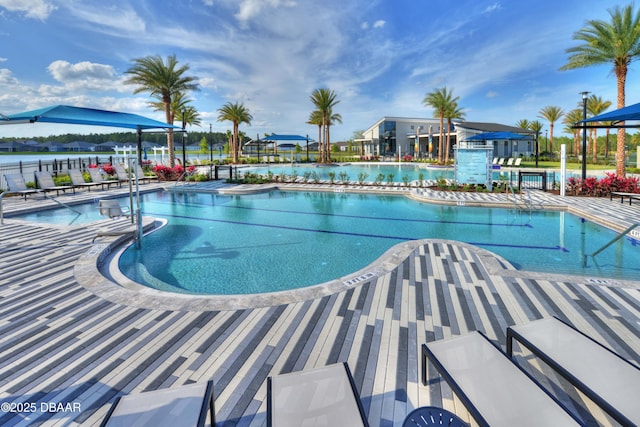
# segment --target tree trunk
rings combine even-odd
[[[616,175],[623,178],[625,175],[625,141],[626,133],[624,128],[619,128],[617,136],[616,165]],[[627,70],[627,64],[623,64],[616,66],[617,88],[617,108],[619,109],[625,107],[625,86]]]
[[[449,160],[450,142],[450,133],[451,123],[451,119],[448,119],[447,124],[448,124],[447,131],[447,138],[446,149],[444,155],[444,161],[445,165],[448,165]]]
[[[553,153],[553,137],[554,123],[552,122],[550,122],[550,127],[549,140],[548,145],[549,143],[549,152],[552,153]]]
[[[174,133],[172,128],[168,128],[167,135],[168,157],[169,165],[172,169],[175,165],[175,160],[174,137]],[[171,116],[171,110],[170,106],[171,100],[164,100],[164,105],[166,121],[169,124],[174,124]]]
[[[233,159],[233,163],[236,164],[239,162],[238,138],[238,136],[239,124],[234,122],[233,125],[233,144],[234,148]]]
[[[592,142],[593,140],[592,147],[592,160],[595,164],[597,161],[597,129],[594,128],[593,131],[593,135]]]
[[[327,145],[327,151],[326,155],[327,163],[330,163],[331,161],[331,153],[330,134],[330,124],[327,124],[326,129],[326,133],[327,139],[326,137]]]

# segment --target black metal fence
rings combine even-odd
[[[504,179],[509,182],[510,186],[520,189],[537,189],[545,191],[550,190],[559,189],[560,182],[556,172],[540,171],[527,171],[522,169],[517,171],[509,171],[507,175],[503,175]]]

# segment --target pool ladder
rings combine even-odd
[[[524,211],[525,209],[528,210],[530,216],[533,209],[533,203],[530,192],[531,191],[527,190],[526,191],[527,200],[524,200],[524,195],[521,199],[524,203],[525,208],[522,208],[518,203],[517,197],[513,187],[509,186],[508,188],[513,196],[513,202],[516,213]]]
[[[180,184],[183,186],[189,184],[190,180],[189,180],[191,176],[195,175],[197,171],[194,167],[193,171],[189,171],[187,167],[180,177],[175,181],[175,186],[177,186]]]
[[[639,227],[640,223],[635,223],[620,233],[615,237],[596,251],[591,254],[584,255],[583,265],[586,269],[587,265],[588,257],[591,257],[595,259],[595,256],[602,252],[614,243],[624,237],[637,227]]]

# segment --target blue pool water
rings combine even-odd
[[[402,183],[405,177],[411,182],[419,180],[421,176],[423,180],[454,179],[454,169],[441,167],[429,166],[422,164],[394,164],[358,163],[351,164],[326,166],[311,164],[292,165],[280,164],[265,166],[244,168],[237,171],[241,177],[245,172],[257,173],[266,176],[270,171],[274,175],[285,175],[289,177],[294,175],[303,180],[307,172],[309,182],[313,182],[313,173],[320,180],[326,181],[330,180],[330,173],[334,173],[336,182],[342,181],[341,175],[342,173],[346,181],[357,183],[362,175],[362,182],[375,182],[377,177],[380,176],[379,181],[383,183],[391,182]],[[511,180],[517,183],[517,168],[504,168],[499,170],[494,170],[492,176],[493,181]],[[559,174],[549,171],[549,180],[559,181]]]
[[[177,194],[161,192],[144,195],[142,199],[142,214],[168,219],[168,226],[144,237],[141,250],[130,246],[118,260],[121,271],[134,281],[168,291],[201,294],[241,294],[277,291],[317,284],[352,273],[368,265],[395,244],[414,239],[433,238],[457,240],[479,246],[502,256],[518,268],[533,271],[634,279],[640,277],[640,244],[632,238],[623,238],[596,257],[597,265],[590,259],[587,268],[583,267],[583,255],[592,253],[616,236],[614,232],[569,214],[560,212],[535,212],[518,215],[513,210],[431,205],[420,203],[402,196],[383,196],[342,193],[274,192],[253,195],[231,196],[208,194]],[[95,215],[96,207],[87,204],[86,209]],[[29,219],[43,221],[44,217],[33,216]],[[37,215],[52,215],[45,211]]]

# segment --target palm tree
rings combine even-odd
[[[539,113],[539,117],[543,118],[549,121],[549,151],[553,153],[553,139],[554,123],[560,119],[564,115],[564,111],[558,106],[549,105],[541,109]]]
[[[448,165],[449,159],[450,145],[451,137],[451,131],[452,119],[460,119],[464,118],[465,114],[462,108],[459,108],[457,102],[453,102],[445,112],[443,117],[447,118],[447,141],[446,146],[444,163]]]
[[[440,131],[438,151],[438,162],[443,163],[443,153],[444,149],[443,145],[444,119],[446,113],[448,109],[451,109],[452,104],[457,103],[459,97],[453,98],[453,92],[448,92],[446,87],[443,87],[427,94],[423,100],[423,105],[432,107],[434,110],[434,117],[439,117],[440,121]]]
[[[515,126],[522,129],[529,129],[530,124],[529,120],[525,119],[519,119]]]
[[[640,56],[640,11],[634,12],[634,3],[622,7],[618,6],[608,10],[611,20],[607,22],[602,20],[591,20],[587,22],[586,26],[574,33],[573,39],[583,43],[566,50],[570,56],[568,62],[560,70],[566,70],[604,64],[612,64],[617,79],[617,108],[623,108],[625,104],[625,89],[628,67],[631,61]],[[616,163],[616,175],[625,176],[624,154],[625,144],[625,128],[618,128]]]
[[[224,106],[218,109],[218,121],[231,121],[233,124],[233,137],[230,149],[233,154],[233,163],[239,163],[239,125],[242,123],[250,124],[253,118],[246,107],[241,103],[236,102],[236,103],[227,102]]]
[[[611,101],[605,101],[600,97],[593,94],[587,99],[587,110],[592,117],[600,114],[606,111],[611,105]],[[597,128],[593,127],[591,130],[593,144],[592,147],[593,154],[592,155],[593,162],[597,162]]]
[[[319,110],[315,110],[310,113],[309,119],[307,120],[307,124],[316,125],[318,126],[318,139],[319,149],[321,152],[322,130],[323,121],[322,114]]]
[[[161,102],[164,106],[165,120],[168,124],[173,124],[173,119],[171,115],[171,108],[172,98],[177,94],[199,89],[195,77],[184,75],[189,69],[188,65],[179,66],[175,55],[168,56],[166,64],[159,55],[133,59],[134,65],[124,72],[130,76],[124,83],[138,85],[133,93],[149,92],[151,96]],[[175,164],[174,139],[173,130],[169,128],[167,134],[167,140],[169,156],[169,163],[172,168]]]
[[[528,123],[528,129],[532,131],[536,134],[536,138],[538,138],[540,133],[543,128],[543,123],[537,120]],[[539,156],[539,150],[540,148],[538,143],[537,151],[538,150],[536,154]]]
[[[313,91],[310,97],[311,102],[315,105],[316,109],[320,112],[322,119],[322,130],[323,130],[320,141],[322,143],[321,156],[321,162],[328,162],[330,158],[330,137],[328,129],[330,125],[333,107],[339,103],[340,101],[336,99],[337,95],[334,91],[327,88],[318,88]]]
[[[580,152],[580,128],[574,127],[575,123],[583,120],[583,112],[581,108],[576,108],[566,113],[563,120],[563,124],[565,124],[564,132],[573,134],[573,138],[574,142],[573,147],[573,154],[576,154]]]
[[[342,124],[342,117],[339,113],[334,113],[330,110],[328,114],[328,119],[326,132],[327,134],[327,141],[330,141],[330,127],[336,123],[338,123]],[[327,151],[327,161],[331,163],[331,156],[330,151]]]

